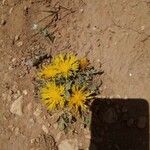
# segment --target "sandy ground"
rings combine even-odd
[[[72,51],[77,52],[79,56],[87,55],[91,62],[98,68],[102,67],[104,71],[102,78],[103,84],[100,90],[102,91],[101,96],[113,98],[143,98],[150,102],[150,50],[150,0],[95,0],[69,0],[57,1],[45,0],[41,1],[31,0],[4,0],[0,2],[0,84],[0,94],[1,98],[0,103],[0,146],[2,150],[45,150],[47,145],[51,145],[52,149],[63,141],[67,139],[72,140],[77,143],[74,147],[79,147],[81,149],[88,149],[90,135],[90,131],[78,126],[78,134],[66,134],[58,130],[56,123],[57,116],[50,116],[44,107],[36,97],[35,91],[34,80],[37,71],[33,64],[34,59],[43,54],[50,53],[55,54],[61,51]],[[57,15],[48,28],[48,33],[54,33],[55,38],[53,44],[49,38],[44,36],[44,33],[37,33],[37,30],[33,30],[36,24],[42,29],[52,20],[53,16],[50,16],[39,22],[43,18],[50,14],[53,11],[60,6],[64,6],[57,10]],[[21,106],[20,114],[12,114],[11,108],[16,99],[18,107]],[[51,142],[44,140],[45,135]]]

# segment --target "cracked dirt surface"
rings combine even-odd
[[[47,0],[43,1],[25,0],[4,0],[0,2],[0,52],[0,94],[1,98],[0,105],[0,146],[2,150],[41,150],[46,149],[47,145],[51,145],[51,149],[55,149],[56,145],[59,145],[64,139],[77,139],[77,149],[88,149],[90,136],[90,131],[79,126],[76,126],[77,134],[68,134],[60,133],[55,123],[58,115],[52,116],[47,112],[45,108],[36,97],[34,85],[34,78],[36,74],[36,69],[32,64],[35,57],[43,54],[50,53],[54,54],[64,50],[77,52],[79,56],[87,55],[90,60],[97,68],[102,67],[104,73],[102,77],[103,83],[101,90],[101,97],[130,98],[143,98],[150,102],[150,42],[150,0],[106,0],[102,1],[98,0],[75,0],[53,1]],[[53,43],[46,37],[32,29],[34,24],[38,23],[39,27],[44,27],[49,23],[53,16],[49,17],[41,22],[37,22],[48,15],[49,11],[54,9],[54,5],[59,5],[66,8],[61,8],[56,19],[47,30],[54,33],[55,38]],[[13,102],[20,97],[22,97],[22,115],[20,116],[11,113],[10,110]],[[50,138],[50,144],[43,138],[46,134],[50,135],[54,138]],[[43,12],[47,10],[48,12]]]

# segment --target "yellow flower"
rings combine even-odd
[[[55,82],[48,82],[41,90],[41,94],[42,102],[47,105],[49,111],[50,110],[54,109],[58,107],[59,107],[63,108],[64,106],[65,98],[64,100],[65,91],[65,87],[61,85],[59,86],[56,85]]]
[[[74,54],[70,53],[66,54],[60,54],[54,58],[54,60],[52,62],[55,67],[59,70],[59,74],[66,78],[72,75],[72,73],[78,71],[79,67],[79,63],[77,58]]]
[[[83,59],[82,57],[79,61],[79,65],[81,69],[82,70],[83,70],[89,65],[89,61],[85,56]]]
[[[57,69],[54,65],[50,64],[46,66],[45,66],[43,70],[42,68],[42,70],[39,74],[40,77],[48,78],[52,78],[56,76],[58,74],[58,70]]]
[[[93,94],[85,90],[85,87],[80,88],[77,86],[73,86],[72,90],[72,94],[70,98],[69,103],[68,105],[71,110],[75,110],[76,113],[79,109],[80,108],[82,109],[80,110],[85,110],[87,106],[85,105],[87,104],[85,104],[87,100],[92,98],[93,97],[89,95]]]

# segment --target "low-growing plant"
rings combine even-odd
[[[79,59],[75,54],[71,53],[61,53],[63,54],[59,54],[52,58],[51,63],[42,67],[38,74],[38,77],[41,82],[39,92],[40,90],[40,96],[42,101],[47,107],[48,111],[53,111],[57,110],[62,112],[60,116],[59,117],[58,122],[60,129],[65,129],[75,122],[78,118],[78,117],[83,120],[83,122],[86,126],[89,125],[90,121],[89,108],[91,100],[95,98],[99,91],[99,85],[97,85],[93,81],[94,75],[101,73],[95,69],[95,68],[91,66],[89,61],[86,57]]]

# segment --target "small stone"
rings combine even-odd
[[[145,128],[146,127],[146,123],[147,123],[146,117],[142,116],[138,118],[137,123],[137,127],[141,129]]]
[[[32,118],[30,119],[29,120],[29,124],[28,125],[30,129],[34,124],[35,122],[33,118]]]
[[[92,29],[95,31],[97,29],[95,25]]]
[[[13,6],[11,9],[10,7],[9,14],[11,14],[13,10]]]
[[[130,78],[132,75],[132,73],[129,73]]]
[[[28,94],[27,90],[23,90],[23,94],[26,95]]]
[[[30,140],[31,145],[32,144],[35,143],[35,138],[34,138]]]
[[[21,41],[17,43],[17,46],[20,47],[23,45],[23,42]]]
[[[48,127],[52,126],[50,125],[52,124],[48,123]]]
[[[21,96],[13,102],[10,109],[10,112],[16,115],[21,116],[22,116],[23,112],[22,111],[23,97]]]
[[[30,59],[26,61],[25,64],[26,65],[29,67],[33,67],[33,61],[34,60]]]
[[[14,38],[14,40],[15,42],[19,40],[20,38],[19,34],[18,36],[17,34]]]
[[[63,140],[58,146],[58,150],[78,150],[78,143],[77,139],[68,139],[70,140],[67,139],[65,140]]]
[[[38,25],[37,24],[33,24],[32,30],[33,29],[34,30],[38,29]]]
[[[45,120],[48,118],[44,115],[43,118]]]
[[[49,132],[46,126],[44,125],[42,125],[42,129],[47,135]]]
[[[13,57],[12,62],[15,62],[16,60],[16,58],[14,58]]]
[[[141,27],[142,32],[145,28],[145,26],[141,26]]]
[[[41,112],[42,114],[41,108],[37,108],[35,112],[34,111],[34,115],[37,117],[40,116]]]
[[[15,131],[15,135],[18,135],[19,133],[19,128],[17,126],[14,131]]]
[[[100,62],[100,59],[97,59],[97,62]]]
[[[13,95],[14,99],[16,99],[20,97],[21,95],[21,93],[18,89],[17,91],[14,95],[14,97]]]
[[[6,24],[6,20],[4,19],[1,20],[1,25],[5,26],[4,25]]]
[[[83,7],[82,9],[81,7],[80,12],[83,13],[84,11]]]

